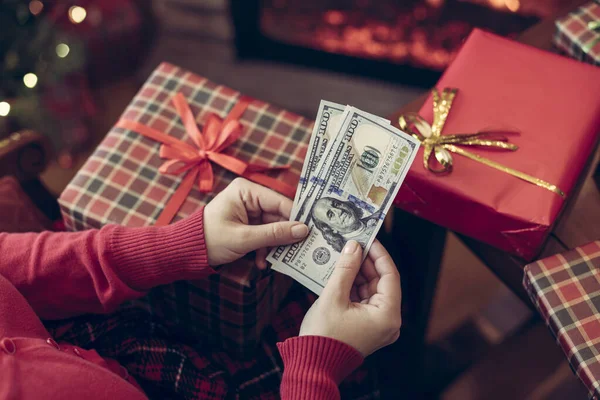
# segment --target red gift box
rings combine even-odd
[[[510,136],[510,142],[520,146],[516,152],[463,147],[463,149],[558,186],[565,193],[565,197],[455,153],[453,171],[447,174],[436,174],[424,168],[422,161],[414,163],[396,199],[396,204],[403,209],[438,224],[529,260],[538,254],[556,218],[575,185],[597,140],[600,129],[600,69],[557,55],[475,29],[438,83],[437,88],[459,88],[441,135],[472,133],[488,130],[520,132],[519,136]],[[432,95],[418,113],[427,121],[433,120]],[[417,158],[423,157],[423,145]]]

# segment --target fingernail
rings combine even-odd
[[[308,233],[308,227],[304,224],[300,224],[293,226],[291,229],[292,237],[296,239],[300,239],[306,237]]]
[[[359,248],[359,243],[353,240],[349,240],[344,247],[343,252],[345,254],[352,254],[356,252]]]

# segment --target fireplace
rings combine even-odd
[[[556,10],[569,0],[318,0],[231,0],[231,8],[236,34],[237,53],[240,58],[259,58],[288,62],[423,86],[431,86],[449,63],[473,27],[479,27],[507,37],[513,37]]]

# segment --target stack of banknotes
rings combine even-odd
[[[373,242],[394,199],[417,153],[420,141],[390,125],[389,121],[352,107],[325,101],[321,101],[294,201],[290,220],[301,221],[309,226],[309,235],[304,241],[291,245],[274,248],[267,257],[274,270],[289,276],[319,295],[325,286],[346,242],[354,239],[364,248],[364,257]]]

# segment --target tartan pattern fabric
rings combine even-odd
[[[181,182],[183,176],[163,175],[158,170],[163,161],[159,156],[160,143],[123,128],[113,127],[99,146],[63,192],[59,200],[66,228],[72,230],[99,228],[110,223],[134,227],[152,225]],[[155,289],[148,298],[156,314],[164,316],[170,327],[184,326],[192,334],[212,337],[216,343],[244,353],[256,346],[261,332],[291,284],[291,280],[282,274],[264,275],[255,270],[249,258],[220,268],[219,274],[197,283],[181,283]],[[170,99],[178,92],[183,94],[201,127],[210,112],[225,117],[240,97],[240,93],[164,62],[152,74],[123,113],[123,118],[138,122],[182,140],[191,143]],[[244,130],[241,138],[223,152],[247,162],[271,166],[291,165],[289,170],[268,174],[292,185],[298,181],[311,132],[312,122],[259,100],[253,100],[240,119]],[[213,164],[215,185],[211,193],[200,193],[195,185],[174,220],[186,217],[207,203],[236,177],[233,173]]]
[[[596,241],[568,252],[544,259],[525,266],[524,285],[536,307],[546,322],[568,359],[572,369],[588,389],[590,398],[600,397],[600,241]]]
[[[588,28],[587,23],[594,21],[600,21],[600,0],[595,0],[580,7],[566,16],[556,21],[555,24],[557,29],[553,38],[554,44],[559,50],[578,60],[595,65],[600,66],[600,30],[592,30]],[[591,45],[591,49],[587,48]]]
[[[101,356],[115,359],[123,365],[151,399],[278,399],[280,382],[283,370],[283,364],[275,344],[298,334],[302,318],[316,297],[298,285],[294,285],[283,302],[280,310],[274,317],[271,325],[265,329],[257,354],[252,360],[241,360],[225,352],[216,350],[201,337],[189,342],[180,339],[141,303],[131,302],[112,315],[89,315],[61,321],[45,322],[46,327],[57,341],[70,343],[83,348],[96,350]],[[343,399],[380,399],[376,374],[363,365],[342,382],[340,389]]]
[[[281,274],[258,270],[254,265],[254,260],[247,258],[229,268],[225,267],[221,273],[210,275],[204,279],[191,284],[182,281],[152,290],[145,299],[157,317],[161,318],[170,329],[177,332],[179,336],[191,339],[195,336],[203,335],[205,341],[213,346],[219,346],[236,352],[238,357],[248,357],[253,356],[263,329],[269,322],[271,312],[275,311],[291,285],[291,280]]]

